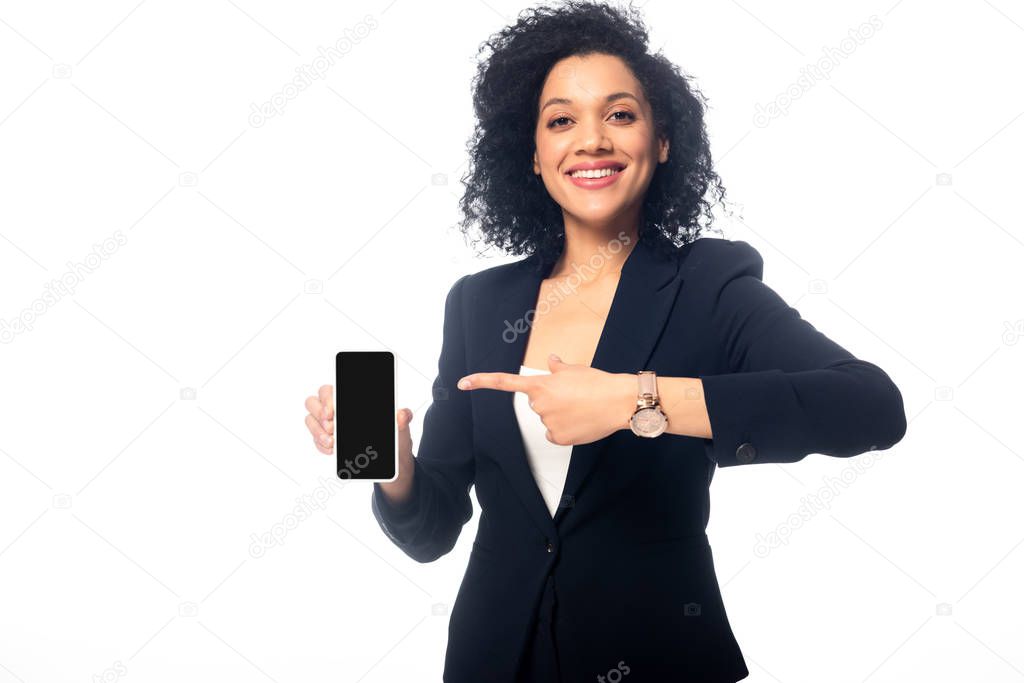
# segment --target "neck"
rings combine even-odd
[[[639,217],[634,211],[631,216],[618,216],[606,222],[598,223],[585,223],[568,213],[564,214],[565,243],[561,254],[551,270],[550,278],[555,278],[575,274],[585,282],[590,282],[607,275],[619,272],[637,242]]]

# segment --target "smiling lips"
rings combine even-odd
[[[572,167],[566,174],[569,179],[575,186],[585,189],[601,189],[609,186],[616,182],[626,167],[616,162],[604,162],[596,164],[582,164]]]

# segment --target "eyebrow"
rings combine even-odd
[[[630,98],[640,104],[639,100],[631,93],[624,91],[609,94],[605,99],[605,103],[609,103],[617,99]],[[572,100],[566,98],[554,97],[547,100],[541,108],[540,111],[553,104],[572,105]]]

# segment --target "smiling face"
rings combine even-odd
[[[566,57],[554,65],[544,83],[538,104],[540,108],[535,134],[534,172],[540,175],[549,193],[567,215],[584,224],[604,224],[621,217],[639,215],[639,209],[658,163],[668,160],[668,142],[656,136],[652,112],[639,82],[620,58],[604,54]],[[582,175],[595,177],[572,177],[568,172],[577,168],[592,169]]]

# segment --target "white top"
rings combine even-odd
[[[572,447],[552,443],[546,439],[547,428],[541,420],[540,416],[529,406],[529,396],[522,392],[514,392],[514,407],[528,459],[531,472],[553,518],[561,499],[568,470]],[[550,374],[550,371],[536,369],[521,365],[519,374],[524,375]]]

